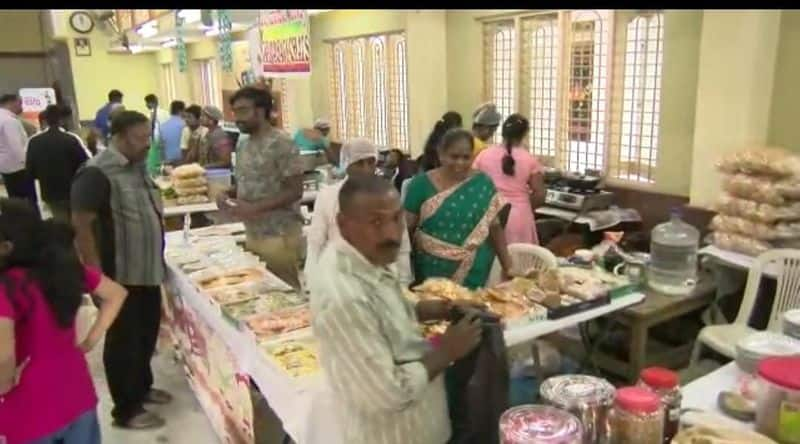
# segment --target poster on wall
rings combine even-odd
[[[19,95],[22,102],[22,118],[28,121],[38,127],[38,119],[39,113],[45,110],[48,105],[57,103],[55,91],[53,88],[23,88],[19,90]]]
[[[309,75],[311,71],[309,27],[307,10],[262,10],[259,17],[258,33],[259,43],[256,47],[260,49],[256,55],[254,66],[255,74],[270,77],[289,77]]]

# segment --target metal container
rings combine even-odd
[[[546,403],[565,410],[577,416],[583,425],[584,433],[583,444],[605,444],[609,442],[610,436],[608,421],[608,416],[614,401],[615,389],[609,382],[604,379],[586,375],[562,375],[549,378],[540,386],[540,395]]]

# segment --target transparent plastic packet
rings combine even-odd
[[[738,234],[729,232],[716,231],[711,236],[712,243],[719,248],[753,256],[757,256],[773,248],[767,242]]]
[[[765,223],[775,223],[781,221],[800,221],[800,202],[797,202],[782,206],[777,206],[745,199],[738,198],[724,192],[712,208],[720,214],[739,217],[749,220]]]
[[[742,173],[752,175],[761,175],[776,178],[784,178],[793,176],[800,177],[800,158],[786,149],[778,147],[753,147],[726,155],[718,162],[717,167],[720,172],[731,174]]]
[[[757,222],[734,216],[718,214],[711,221],[709,226],[712,230],[724,232],[730,232],[757,239],[766,241],[785,240],[800,239],[800,222],[781,222],[774,224],[769,224]]]
[[[776,181],[765,177],[751,176],[744,174],[724,174],[722,180],[722,189],[727,192],[732,196],[762,203],[778,206],[782,206],[787,203],[787,199],[778,189],[775,185]]]

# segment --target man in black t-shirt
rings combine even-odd
[[[31,178],[39,181],[42,199],[48,206],[54,219],[66,223],[70,223],[70,186],[77,170],[88,158],[79,140],[74,136],[61,128],[62,111],[59,105],[49,105],[44,112],[48,128],[30,138],[28,142],[26,158],[26,168]]]

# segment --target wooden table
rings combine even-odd
[[[618,311],[607,316],[611,320],[628,328],[630,332],[628,347],[628,360],[624,361],[600,350],[590,351],[589,357],[602,369],[625,378],[632,383],[638,379],[640,371],[650,365],[657,365],[675,368],[687,362],[694,342],[671,347],[662,345],[653,348],[648,354],[649,330],[655,326],[710,305],[714,301],[715,289],[713,279],[706,275],[701,275],[698,285],[690,295],[680,296],[665,295],[649,289],[644,290],[646,297],[643,302]],[[574,356],[583,356],[587,354],[583,343],[560,335],[552,339],[559,348]],[[600,345],[595,343],[593,349]]]

